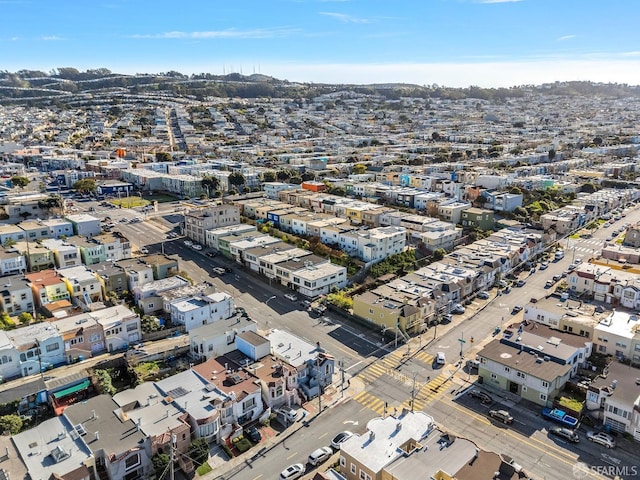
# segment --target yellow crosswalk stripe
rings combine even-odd
[[[414,356],[414,358],[424,363],[429,364],[433,363],[434,357],[434,356],[429,354],[425,352],[420,352]]]
[[[365,407],[381,415],[385,414],[384,413],[384,409],[385,401],[367,392],[362,392],[352,398]]]

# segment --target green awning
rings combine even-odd
[[[85,389],[90,386],[90,380],[86,380],[81,383],[64,389],[53,393],[53,398],[58,399],[67,396]]]

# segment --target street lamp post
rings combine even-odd
[[[274,300],[272,299],[278,298],[274,295],[272,296],[268,299],[266,300],[265,305],[268,305],[269,301]]]

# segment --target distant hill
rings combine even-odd
[[[0,71],[0,103],[13,103],[44,104],[51,102],[63,102],[80,94],[118,92],[137,94],[148,92],[166,92],[174,95],[202,100],[208,97],[228,97],[253,98],[257,97],[292,98],[310,98],[318,95],[341,91],[351,91],[355,93],[381,95],[391,100],[406,97],[456,99],[472,98],[493,101],[501,101],[534,93],[549,95],[576,96],[598,96],[621,98],[640,95],[640,87],[623,84],[606,84],[582,81],[547,84],[537,86],[529,85],[506,88],[482,88],[478,87],[456,88],[435,85],[427,86],[397,83],[368,84],[370,85],[301,83],[287,81],[261,74],[244,75],[237,73],[222,75],[206,74],[186,75],[174,71],[152,74],[121,75],[104,68],[82,71],[67,66],[47,73],[35,70],[21,70],[17,72]]]

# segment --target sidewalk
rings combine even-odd
[[[318,411],[319,403],[317,398],[311,400],[299,409],[304,410],[303,416],[283,431],[263,440],[259,445],[258,449],[254,448],[249,450],[244,454],[226,461],[221,461],[221,456],[210,457],[209,463],[214,470],[199,478],[206,480],[225,480],[231,475],[249,467],[254,460],[265,455],[274,448],[285,441],[299,430],[314,421],[325,411],[342,403],[358,393],[364,390],[365,386],[361,379],[351,378],[342,392],[339,385],[332,385],[326,388],[321,400],[322,411]]]

